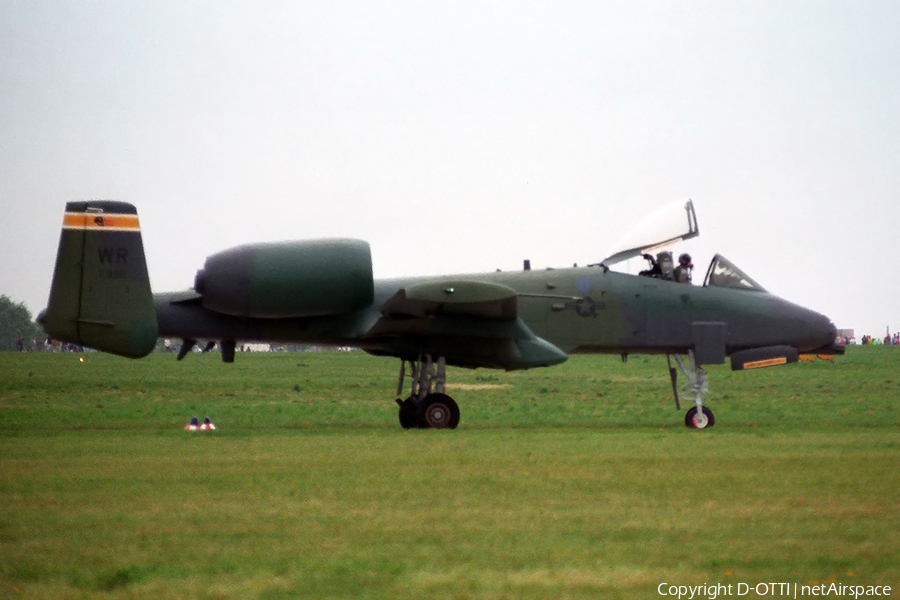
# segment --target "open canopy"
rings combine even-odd
[[[639,257],[648,253],[653,253],[681,241],[697,237],[699,233],[693,201],[689,199],[685,202],[679,201],[646,218],[617,244],[617,247],[626,249],[618,251],[604,259],[600,264],[608,267],[632,258]]]
[[[626,249],[615,252],[602,261],[601,265],[608,267],[636,257],[658,255],[650,261],[658,260],[661,265],[664,257],[668,255],[669,269],[641,271],[641,275],[673,280],[671,252],[659,252],[669,249],[678,243],[698,236],[699,231],[695,209],[691,199],[670,204],[647,218],[623,237],[616,247]],[[740,290],[766,292],[763,287],[743,271],[722,255],[716,254],[710,264],[703,282],[703,287],[721,287]]]

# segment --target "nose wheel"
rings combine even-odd
[[[690,428],[697,429],[703,429],[711,427],[715,424],[715,419],[711,410],[704,406],[699,409],[695,406],[688,411],[685,416],[685,425]]]

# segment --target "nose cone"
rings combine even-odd
[[[781,299],[776,299],[773,308],[773,314],[784,339],[779,343],[785,343],[796,348],[801,352],[809,352],[832,346],[835,341],[837,333],[836,327],[826,316],[819,313],[791,303]]]

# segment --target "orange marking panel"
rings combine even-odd
[[[744,369],[751,369],[786,364],[787,360],[784,356],[775,358],[751,362],[745,363],[744,365]]]
[[[120,231],[139,231],[139,221],[137,215],[123,214],[79,213],[68,213],[64,214],[63,229],[103,230]]]

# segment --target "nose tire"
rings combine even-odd
[[[714,416],[711,410],[704,406],[702,407],[702,411],[698,411],[698,407],[695,406],[688,411],[685,416],[685,424],[688,428],[697,429],[705,429],[714,426],[715,422]]]

